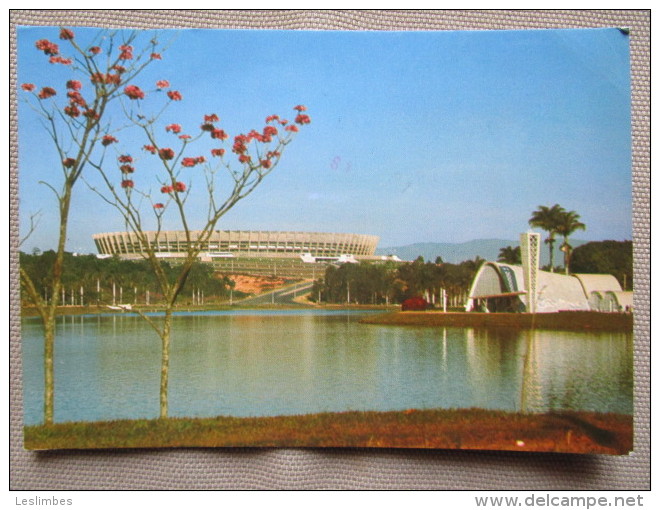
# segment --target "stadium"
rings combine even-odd
[[[381,261],[387,258],[374,255],[380,237],[371,235],[344,233],[277,231],[216,230],[202,243],[199,258],[202,262],[212,263],[216,268],[227,272],[298,277],[309,277],[318,274],[318,264],[368,261]],[[92,235],[100,257],[118,256],[123,259],[144,259],[145,244],[133,232],[112,232]],[[148,243],[155,251],[157,257],[171,259],[173,263],[185,256],[189,245],[184,231],[144,232]],[[201,231],[190,231],[191,239],[196,240],[201,235]]]

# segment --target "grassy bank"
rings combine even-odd
[[[525,329],[563,330],[617,331],[632,332],[633,328],[633,314],[607,313],[591,312],[587,311],[528,314],[524,313],[448,313],[428,311],[426,312],[396,312],[374,315],[365,318],[360,321],[367,324],[414,326],[472,327],[476,328],[503,327]]]
[[[68,423],[25,427],[25,449],[62,449],[249,446],[254,447],[378,447],[539,451],[579,453],[625,454],[632,449],[632,416],[592,413],[548,414],[523,414],[475,409],[461,410],[412,410],[397,412],[353,412],[255,418],[218,417],[201,419],[181,418]]]

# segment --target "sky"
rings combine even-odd
[[[167,79],[184,99],[171,105],[159,119],[161,143],[176,139],[162,129],[166,124],[180,123],[186,132],[195,132],[205,114],[215,113],[222,119],[218,125],[232,135],[263,127],[265,117],[274,113],[293,120],[295,105],[304,104],[312,120],[286,149],[278,166],[253,194],[241,201],[219,221],[217,229],[316,231],[379,235],[381,248],[423,242],[463,242],[475,239],[517,239],[537,206],[558,204],[579,214],[588,229],[573,236],[584,240],[624,240],[632,238],[629,37],[617,29],[600,29],[450,32],[386,32],[195,30],[157,31],[158,40],[168,45],[161,61],[153,62],[135,82],[147,91],[158,79]],[[40,212],[39,224],[20,249],[53,249],[57,239],[57,203],[46,182],[56,186],[61,178],[60,158],[34,110],[24,101],[19,102],[19,178],[21,237],[28,231],[30,215]],[[121,215],[80,181],[74,191],[67,250],[94,254],[93,233],[126,230]],[[59,89],[58,99],[63,107],[65,81],[74,77],[69,66],[53,65],[34,47],[37,40],[46,38],[58,43],[66,56],[67,42],[58,40],[59,29],[51,27],[20,27],[18,34],[18,81]],[[157,168],[139,149],[146,142],[137,131],[121,130],[117,150],[139,157],[133,179],[140,188],[158,193]],[[195,167],[180,174],[192,190],[188,203],[192,227],[201,227],[206,216],[202,171]],[[77,28],[75,41],[88,46],[99,30]],[[109,119],[118,126],[127,124],[120,108],[109,110]],[[163,228],[176,231],[180,226],[168,210]],[[88,168],[84,177],[94,187],[100,183],[96,170]],[[143,105],[151,107],[162,98],[149,91]],[[190,156],[208,153],[209,146],[191,147]],[[143,44],[156,34],[149,31],[141,35]]]

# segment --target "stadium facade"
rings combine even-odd
[[[384,259],[374,254],[380,237],[363,234],[281,231],[215,230],[202,244],[199,257],[200,261],[212,263],[219,269],[235,272],[300,276],[308,272],[312,263],[355,262],[364,260],[379,261]],[[130,232],[94,233],[93,238],[100,257],[115,256],[124,259],[143,259],[145,254],[145,243],[134,233]],[[185,257],[188,247],[185,231],[145,231],[146,241],[154,250],[157,257],[176,260]],[[191,231],[191,239],[196,240],[202,233],[198,231]]]

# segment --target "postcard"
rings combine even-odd
[[[629,34],[620,29],[365,32],[361,31],[181,30],[139,31],[47,26],[18,28],[21,325],[24,402],[24,448],[31,450],[166,447],[358,447],[459,449],[628,454],[633,445],[633,306]]]

